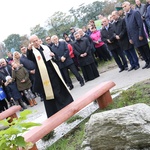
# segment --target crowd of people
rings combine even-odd
[[[100,15],[99,18],[101,21],[102,29],[97,29],[94,20],[90,20],[87,26],[80,28],[70,27],[70,33],[63,33],[63,39],[61,39],[56,35],[49,36],[45,37],[46,46],[36,35],[30,36],[28,47],[22,46],[20,48],[20,52],[16,51],[12,54],[8,52],[8,59],[0,58],[0,82],[3,89],[6,94],[6,98],[3,98],[0,102],[0,111],[4,111],[8,106],[17,105],[21,105],[23,111],[28,105],[32,107],[37,104],[35,99],[38,94],[44,103],[47,115],[48,118],[73,101],[73,99],[69,91],[74,88],[70,75],[70,71],[76,78],[78,80],[81,87],[85,85],[89,81],[93,80],[100,76],[98,69],[98,64],[97,60],[104,61],[110,61],[114,59],[119,69],[119,72],[136,70],[140,68],[139,57],[141,57],[146,64],[141,69],[146,69],[150,68],[150,49],[148,44],[150,29],[150,0],[147,0],[147,4],[141,4],[139,0],[135,0],[136,4],[134,8],[132,6],[128,1],[123,2],[121,6],[115,10],[107,17]]]

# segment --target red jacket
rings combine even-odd
[[[67,44],[69,50],[69,54],[72,59],[74,57],[73,48],[71,45],[72,44]]]

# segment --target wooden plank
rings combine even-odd
[[[116,85],[115,84],[115,83],[111,81],[107,81],[109,82],[104,82],[95,87],[91,90],[82,96],[78,99],[71,103],[49,118],[44,121],[41,126],[34,127],[34,128],[29,131],[24,135],[25,139],[25,141],[35,143],[46,135],[51,131],[53,130],[58,126],[67,120],[83,108],[89,104],[97,99],[98,101],[99,106],[103,108],[107,106],[108,104],[112,102],[112,99],[109,90]],[[108,102],[105,102],[106,101]]]
[[[0,113],[0,120],[7,119],[5,118],[12,117],[18,117],[16,115],[16,111],[17,113],[20,109],[21,111],[21,106],[19,105],[15,106],[13,106],[4,111]]]

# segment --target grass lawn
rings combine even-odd
[[[150,105],[150,79],[136,84],[132,86],[132,87],[125,91],[121,91],[123,92],[117,97],[112,100],[115,101],[104,110],[98,110],[94,113],[96,113],[109,110],[118,108],[134,104],[139,103],[144,103],[148,105]],[[89,119],[90,118],[87,118],[73,130],[71,131],[66,135],[48,148],[46,149],[49,150],[79,150],[82,148],[80,147],[84,138],[84,134],[85,124]]]

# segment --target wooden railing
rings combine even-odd
[[[95,87],[85,94],[81,94],[83,95],[78,99],[74,101],[49,118],[44,121],[41,126],[39,126],[35,127],[30,130],[24,135],[25,141],[34,143],[35,144],[33,148],[30,150],[37,150],[36,143],[39,140],[49,133],[49,132],[53,130],[58,126],[67,120],[79,111],[85,107],[92,102],[96,100],[101,110],[102,109],[106,108],[111,102],[112,104],[112,98],[110,94],[110,89],[115,86],[115,83],[111,81],[107,81],[109,82],[104,82]]]

